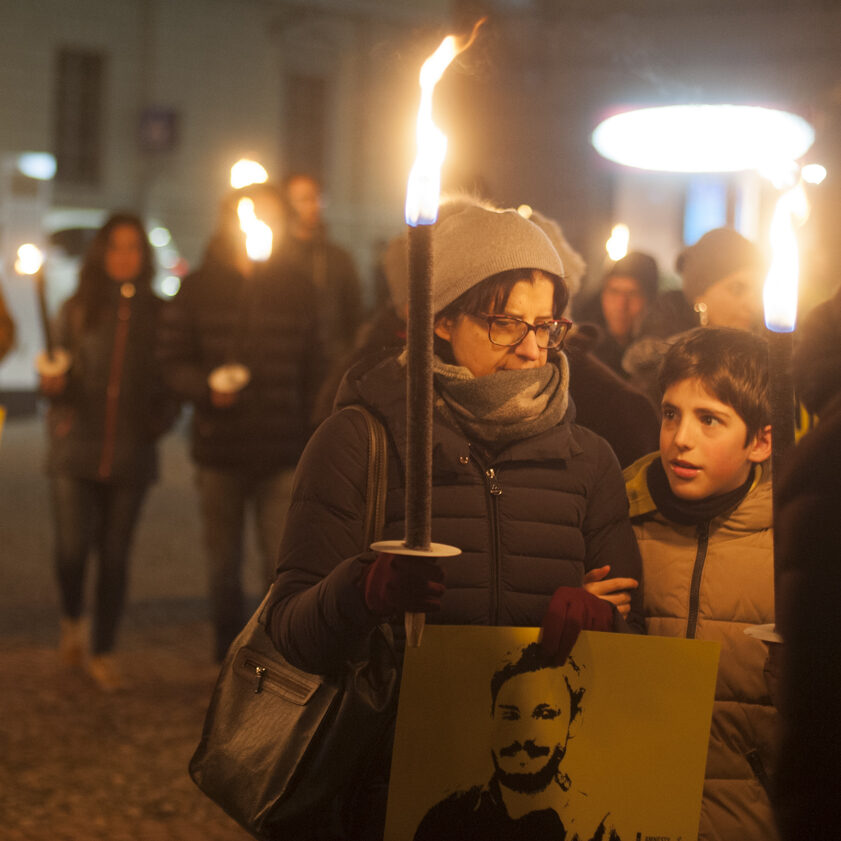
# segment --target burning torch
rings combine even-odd
[[[43,334],[44,348],[36,358],[36,368],[42,377],[58,377],[64,375],[69,369],[71,359],[66,349],[56,347],[53,340],[46,298],[43,255],[40,249],[32,243],[25,243],[18,248],[15,269],[21,275],[33,277],[37,296],[39,313]]]
[[[405,220],[408,226],[409,272],[409,299],[407,341],[407,426],[405,539],[401,541],[381,541],[373,544],[372,549],[393,554],[435,558],[459,555],[460,548],[431,542],[431,523],[433,392],[432,229],[437,218],[440,193],[440,172],[446,152],[447,138],[432,121],[432,99],[434,88],[453,59],[473,42],[483,18],[475,25],[469,38],[460,42],[455,36],[447,36],[423,65],[420,72],[421,98],[417,118],[417,155],[409,175],[405,208]],[[424,613],[407,613],[405,618],[407,645],[420,645],[425,619]]]
[[[241,351],[242,338],[246,327],[248,308],[248,290],[245,283],[242,288],[242,297],[238,321],[229,351],[229,361],[213,370],[208,377],[208,382],[213,392],[220,396],[216,399],[216,405],[232,405],[237,394],[250,382],[251,373],[248,367],[236,360]],[[246,254],[252,264],[265,262],[271,257],[273,246],[273,233],[271,227],[258,217],[253,199],[243,196],[237,203],[237,213],[240,229],[244,237]],[[238,189],[257,183],[264,183],[267,179],[267,173],[259,163],[243,159],[234,164],[231,169],[231,186]]]

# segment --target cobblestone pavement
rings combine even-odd
[[[3,639],[0,643],[0,837],[5,841],[124,841],[241,841],[250,837],[197,789],[185,770],[198,739],[217,668],[205,656],[211,639],[208,625],[204,622],[138,629],[124,635],[121,657],[129,689],[115,694],[102,694],[82,671],[71,671],[60,663],[53,647],[24,639]]]
[[[217,668],[210,659],[211,631],[206,616],[206,593],[192,474],[183,433],[178,430],[164,439],[161,480],[150,494],[138,530],[133,558],[128,609],[116,652],[130,688],[117,694],[103,694],[82,671],[72,671],[59,662],[55,649],[58,632],[57,596],[50,559],[51,531],[47,503],[47,483],[42,472],[43,422],[37,418],[8,419],[0,444],[0,841],[244,841],[250,837],[199,791],[187,774],[187,765],[198,739]],[[250,557],[245,582],[253,598],[258,576],[256,558]]]

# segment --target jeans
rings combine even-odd
[[[203,538],[208,566],[208,579],[212,622],[214,627],[216,660],[221,662],[231,643],[245,624],[245,601],[242,583],[244,537],[247,509],[252,507],[266,588],[273,582],[284,523],[290,500],[293,469],[283,469],[267,476],[256,477],[240,472],[198,467],[196,477],[201,507]]]
[[[93,613],[91,649],[94,656],[113,650],[118,625],[123,613],[127,585],[128,563],[133,534],[149,484],[125,484],[56,476],[50,480],[55,530],[55,564],[63,615],[77,620],[83,612],[85,574],[91,551],[95,550],[98,562]]]

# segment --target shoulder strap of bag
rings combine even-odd
[[[357,411],[365,417],[368,434],[368,460],[366,490],[366,509],[363,527],[363,545],[361,551],[367,551],[372,543],[381,539],[385,515],[385,501],[387,485],[387,439],[383,424],[366,408],[357,404],[352,404],[346,407]],[[265,611],[271,599],[271,587],[256,612],[261,624],[265,624]]]
[[[381,538],[384,523],[387,474],[387,443],[385,430],[382,423],[364,406],[356,404],[347,407],[361,413],[367,422],[368,440],[367,499],[365,518],[363,525],[364,552],[375,541]]]

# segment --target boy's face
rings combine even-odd
[[[752,463],[762,462],[771,455],[770,427],[760,433],[746,445],[747,426],[732,407],[722,402],[709,393],[698,378],[690,378],[670,385],[663,395],[660,437],[660,457],[671,489],[676,496],[688,500],[699,500],[734,490],[746,482]]]

